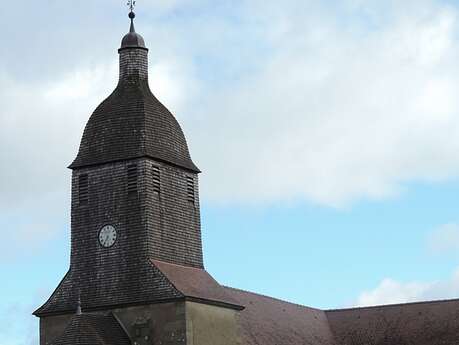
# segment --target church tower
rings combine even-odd
[[[148,50],[141,35],[136,32],[134,26],[135,13],[130,11],[131,26],[129,33],[123,37],[119,51],[120,70],[118,85],[110,96],[97,107],[86,125],[77,157],[69,167],[72,171],[71,224],[71,258],[69,271],[46,303],[34,313],[40,320],[41,344],[67,344],[64,340],[84,332],[80,329],[93,324],[95,329],[109,328],[125,334],[131,344],[185,344],[190,330],[186,318],[187,303],[218,306],[222,310],[241,310],[240,306],[229,298],[222,287],[204,270],[201,238],[198,175],[200,171],[192,161],[182,129],[172,114],[151,92],[148,81]]]
[[[424,302],[326,311],[287,302],[254,293],[220,285],[204,268],[201,237],[198,177],[200,171],[192,161],[182,129],[172,114],[151,92],[148,81],[148,50],[143,39],[134,29],[134,0],[129,0],[131,28],[123,39],[119,50],[120,66],[119,82],[112,94],[100,104],[89,119],[83,134],[78,154],[70,167],[72,172],[71,225],[71,257],[69,270],[50,297],[34,314],[40,318],[40,345],[351,345],[422,345],[459,344],[459,300]],[[291,281],[282,281],[287,288]],[[272,276],[279,273],[273,268]]]

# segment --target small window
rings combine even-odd
[[[87,174],[83,174],[78,177],[78,196],[79,204],[83,205],[88,204],[89,198],[89,179]]]
[[[128,196],[136,196],[138,191],[138,172],[137,165],[130,165],[128,166],[127,175],[127,186]]]
[[[187,200],[192,203],[195,203],[195,193],[194,182],[194,178],[191,176],[187,176],[186,180],[187,184]]]
[[[153,166],[152,170],[153,184],[153,191],[156,193],[160,193],[161,181],[160,168],[156,166]]]

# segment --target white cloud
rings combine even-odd
[[[445,224],[435,229],[428,237],[427,241],[428,247],[430,252],[436,254],[442,254],[455,252],[459,252],[459,225],[454,223],[448,223],[450,224]]]
[[[268,2],[262,6],[256,1],[234,7],[241,24],[236,26],[231,18],[212,19],[205,10],[186,20],[187,35],[176,22],[167,23],[151,43],[151,83],[153,88],[183,123],[196,161],[203,171],[203,196],[214,201],[243,203],[250,202],[278,202],[301,199],[332,206],[344,205],[359,199],[378,199],[398,195],[404,182],[445,180],[458,174],[459,122],[457,97],[459,78],[457,71],[459,44],[454,38],[459,26],[456,9],[435,1],[391,3],[378,15],[379,2],[347,1],[332,8],[309,1]],[[5,161],[28,173],[9,177],[11,188],[29,190],[23,175],[30,177],[41,169],[39,181],[44,181],[42,191],[51,184],[62,189],[63,183],[56,184],[57,171],[51,174],[48,167],[61,167],[73,158],[87,116],[113,87],[116,75],[113,55],[98,65],[85,65],[40,84],[20,83],[10,76],[3,78],[1,98],[9,104],[2,114],[2,146],[13,149],[0,152]],[[177,11],[177,3],[164,3],[161,8],[164,13]],[[193,45],[183,41],[194,36]],[[38,155],[46,164],[35,162]]]
[[[84,127],[84,122],[88,116],[88,106],[94,107],[108,93],[106,81],[111,79],[100,74],[111,75],[108,68],[102,66],[88,70],[75,72],[58,80],[43,83],[19,83],[7,75],[0,75],[0,98],[2,105],[0,135],[0,158],[5,167],[0,172],[2,182],[0,186],[1,190],[0,207],[4,210],[23,202],[25,197],[35,200],[45,194],[52,192],[62,192],[62,182],[68,178],[65,167],[70,163],[77,150],[79,138]]]
[[[390,304],[411,302],[420,300],[426,291],[430,289],[432,284],[414,283],[406,283],[406,284],[390,279],[385,279],[373,290],[363,292],[359,297],[356,304],[358,306],[368,306]]]
[[[307,7],[295,2],[277,6],[271,3],[256,18],[268,18],[271,25],[264,28],[272,46],[267,55],[259,58],[259,69],[210,97],[207,113],[199,123],[193,152],[205,173],[203,187],[212,200],[244,202],[283,201],[293,199],[306,199],[327,205],[339,206],[363,198],[379,199],[397,194],[406,181],[435,181],[457,175],[459,168],[457,153],[459,146],[459,122],[457,97],[459,77],[456,71],[459,44],[453,39],[459,26],[456,10],[431,2],[423,2],[429,11],[415,11],[415,4],[407,4],[403,9],[405,14],[393,13],[391,18],[375,29],[350,20],[360,12],[351,13],[345,28],[339,18],[325,16],[322,24],[313,18],[317,13],[307,14]],[[288,9],[296,10],[294,16]]]
[[[455,298],[459,298],[459,268],[450,278],[445,281],[431,282],[401,282],[388,278],[383,280],[375,289],[361,293],[354,305],[357,306],[369,306],[413,302]]]
[[[444,180],[459,175],[459,123],[457,95],[459,82],[458,61],[459,44],[455,37],[459,28],[458,9],[433,0],[391,2],[345,1],[333,5],[309,1],[241,1],[237,6],[208,7],[208,2],[188,2],[179,9],[176,1],[161,3],[162,18],[139,18],[138,30],[143,32],[150,49],[152,87],[162,101],[176,113],[186,132],[195,161],[204,172],[201,185],[204,198],[214,201],[242,203],[305,200],[332,206],[346,205],[356,200],[387,198],[401,192],[404,182]],[[35,67],[27,57],[27,71],[33,68],[34,74],[24,76],[20,62],[13,59],[24,47],[11,44],[5,56],[6,69],[0,69],[0,160],[4,168],[0,170],[0,207],[3,219],[11,218],[12,209],[31,214],[26,205],[43,204],[47,195],[61,193],[60,205],[68,205],[69,173],[64,168],[75,156],[84,125],[91,112],[116,85],[116,46],[108,50],[106,42],[85,40],[97,9],[91,7],[91,15],[82,31],[62,25],[62,31],[46,26],[30,34],[41,42],[51,33],[54,41],[62,41],[60,48],[47,51],[51,60],[38,53]],[[97,34],[112,36],[115,23],[104,22],[104,30]],[[73,40],[80,48],[71,50],[69,40]],[[38,20],[30,13],[25,13],[30,20]],[[69,214],[61,214],[59,219],[67,219]],[[55,66],[56,74],[48,73]]]

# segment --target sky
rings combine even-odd
[[[459,2],[442,0],[324,0],[249,0],[219,1],[201,0],[137,1],[136,26],[150,50],[150,84],[154,93],[174,113],[184,129],[193,159],[203,172],[200,179],[205,267],[220,283],[314,307],[333,308],[452,298],[459,298],[459,34]],[[94,108],[114,89],[118,75],[117,50],[129,24],[124,1],[24,0],[2,8],[0,66],[0,224],[3,229],[0,250],[0,345],[38,345],[38,322],[30,314],[47,299],[69,267],[70,171],[66,168],[75,157],[85,124]]]

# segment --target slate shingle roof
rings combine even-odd
[[[196,172],[200,171],[191,160],[185,137],[180,126],[174,117],[169,111],[151,92],[147,83],[142,82],[138,84],[121,84],[116,89],[93,113],[85,128],[78,155],[69,168],[75,168],[140,157],[152,157]]]
[[[51,345],[131,345],[129,338],[124,331],[118,322],[112,314],[106,315],[83,314],[79,315],[75,315],[70,321],[63,334],[49,344]]]
[[[129,285],[122,289],[100,293],[102,288],[101,281],[97,280],[86,282],[80,286],[79,277],[74,276],[72,271],[69,271],[47,302],[34,313],[34,315],[43,316],[50,314],[73,312],[77,308],[79,295],[81,298],[83,310],[92,310],[126,305],[156,303],[187,298],[198,300],[205,303],[216,304],[235,309],[244,308],[228,294],[227,289],[218,284],[204,269],[195,268],[166,263],[156,260],[152,260],[145,265],[149,268],[137,276],[136,270],[130,275],[128,271],[123,273],[125,283]]]
[[[78,297],[81,296],[82,306],[84,310],[89,310],[107,308],[117,306],[143,304],[159,302],[183,298],[184,296],[181,292],[177,290],[159,270],[149,262],[145,262],[144,264],[134,269],[128,266],[125,271],[119,272],[115,270],[112,272],[107,272],[103,280],[96,280],[92,279],[86,280],[82,277],[74,274],[72,270],[70,270],[45,304],[36,311],[34,315],[41,316],[59,313],[69,313],[75,310],[78,304]],[[105,281],[110,282],[111,279],[119,279],[120,274],[123,278],[121,284],[118,289],[106,290],[105,285],[109,288],[112,284],[104,284]]]
[[[70,166],[71,169],[117,161],[142,157],[150,157],[179,166],[194,172],[200,172],[191,159],[184,134],[178,122],[168,109],[152,94],[148,82],[148,62],[146,52],[140,48],[136,49],[128,49],[120,52],[120,82],[112,94],[98,106],[90,118],[85,128],[77,157]]]

